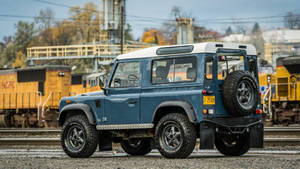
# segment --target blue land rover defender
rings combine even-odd
[[[227,156],[241,156],[251,148],[263,148],[263,125],[261,121],[261,109],[259,92],[256,49],[252,45],[246,44],[224,43],[199,43],[199,44],[153,47],[118,56],[115,60],[109,77],[106,81],[105,87],[102,86],[103,91],[82,94],[72,97],[63,98],[60,102],[60,113],[58,121],[62,127],[61,142],[63,150],[71,157],[88,157],[92,155],[99,145],[99,151],[112,150],[112,143],[120,143],[125,152],[131,155],[144,155],[150,152],[153,148],[157,148],[164,157],[171,158],[187,158],[193,151],[196,144],[196,139],[200,137],[200,149],[211,149],[215,147],[223,154]]]

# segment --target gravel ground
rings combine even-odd
[[[293,153],[285,154],[285,152],[273,154],[267,153],[248,153],[241,157],[226,157],[216,152],[194,152],[188,159],[167,159],[162,157],[158,152],[154,151],[146,156],[135,157],[126,155],[125,153],[118,151],[101,153],[97,151],[91,158],[79,159],[74,159],[67,156],[59,149],[44,149],[37,150],[31,149],[15,149],[12,151],[7,148],[8,152],[2,149],[0,155],[0,168],[8,169],[13,168],[19,169],[20,168],[59,168],[63,169],[68,168],[74,169],[75,168],[88,168],[95,169],[93,168],[110,169],[133,169],[137,168],[146,169],[154,169],[158,168],[165,169],[178,169],[207,168],[211,169],[236,168],[240,169],[243,168],[256,168],[260,169],[277,168],[286,168],[291,169],[296,168],[300,168],[300,151]],[[12,152],[16,150],[16,153]]]

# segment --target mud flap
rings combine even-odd
[[[112,149],[112,134],[109,132],[105,131],[101,131],[100,133],[99,131],[99,151],[111,151]]]
[[[260,123],[250,128],[250,148],[263,148],[264,146],[264,127],[263,123]]]
[[[206,123],[200,123],[200,149],[214,149],[215,137],[215,128],[212,126]]]

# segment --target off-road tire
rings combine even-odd
[[[173,113],[169,114],[165,115],[167,116],[162,117],[156,126],[155,135],[155,144],[157,148],[162,155],[167,158],[185,158],[189,156],[192,152],[194,150],[196,142],[196,130],[192,123],[189,120],[185,115],[177,113]],[[173,125],[180,131],[181,144],[175,149],[174,150],[169,147],[165,141],[164,136],[166,129]]]
[[[126,153],[134,156],[140,156],[145,155],[151,152],[152,148],[151,150],[151,140],[149,139],[140,139],[138,145],[132,146],[129,140],[124,140],[121,142],[121,146]]]
[[[86,158],[91,156],[95,151],[97,147],[98,135],[95,125],[91,125],[85,115],[75,115],[70,117],[65,121],[65,122],[62,129],[61,138],[61,144],[64,151],[68,156],[75,158]],[[82,129],[82,138],[85,142],[81,148],[77,150],[72,147],[70,142],[67,141],[71,139],[67,139],[69,133],[71,132],[72,127],[77,127],[81,129]]]
[[[231,115],[235,117],[246,116],[250,115],[251,113],[255,113],[259,99],[258,86],[257,81],[255,77],[253,77],[251,73],[247,71],[238,70],[233,72],[228,75],[224,81],[222,89],[223,93],[222,92],[223,98],[223,102],[226,109]],[[248,93],[251,93],[252,97],[252,98],[247,106],[243,106],[239,101],[237,97],[238,95],[238,89],[239,85],[243,82],[246,83],[250,88],[252,90]]]
[[[235,137],[234,140],[236,144],[231,145],[225,141],[224,140],[225,135],[222,135],[216,134],[215,143],[215,145],[218,151],[224,155],[227,156],[240,156],[246,153],[250,148],[250,139],[249,133],[245,133],[241,134],[237,135],[239,136],[232,135],[230,136]],[[227,137],[229,137],[228,134]]]

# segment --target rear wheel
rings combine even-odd
[[[185,158],[189,156],[192,152],[194,149],[196,141],[196,132],[195,128],[185,115],[176,113],[172,113],[165,116],[158,122],[155,133],[155,142],[158,149],[163,156],[169,158]]]
[[[62,128],[61,141],[62,147],[66,154],[70,156],[70,157],[79,158],[85,158],[91,156],[95,151],[97,147],[98,135],[95,126],[90,124],[87,119],[86,116],[82,115],[74,115],[67,119]]]
[[[131,155],[145,155],[152,151],[151,146],[151,140],[149,139],[132,139],[130,140],[124,140],[121,142],[121,146],[125,152]]]
[[[215,144],[218,151],[227,156],[240,156],[244,154],[249,150],[250,146],[250,138],[249,133],[246,133],[246,132],[242,134],[216,134]]]

